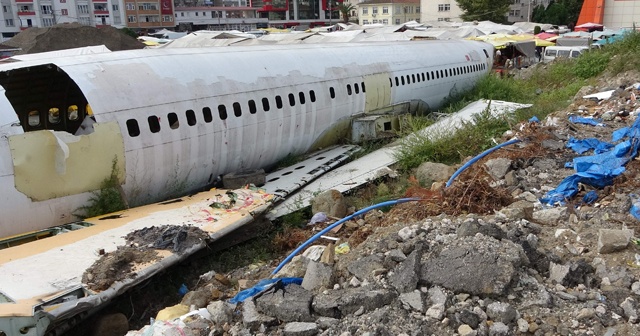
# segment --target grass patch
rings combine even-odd
[[[119,170],[117,166],[117,160],[112,161],[112,167],[110,176],[104,180],[101,184],[100,190],[96,191],[89,200],[89,204],[78,209],[82,214],[77,216],[83,218],[88,218],[119,211],[126,209],[127,206],[121,194],[120,186],[118,178],[119,174]]]

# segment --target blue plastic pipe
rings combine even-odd
[[[452,175],[444,187],[448,188],[456,177],[470,166],[485,156],[494,151],[503,147],[522,141],[516,138],[509,141],[496,146],[487,150],[483,152],[466,163],[461,167]]]
[[[330,225],[306,241],[283,260],[278,266],[272,273],[272,275],[276,274],[280,269],[290,261],[293,257],[304,249],[313,242],[332,229],[337,226],[355,217],[374,209],[386,206],[399,204],[412,201],[419,201],[421,198],[404,198],[402,199],[388,201],[376,204],[360,210]]]

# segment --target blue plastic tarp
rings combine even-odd
[[[603,126],[605,125],[600,122],[602,121],[593,118],[589,118],[574,116],[569,116],[569,121],[573,123],[578,123],[591,125],[596,126]]]
[[[634,122],[633,126],[617,130],[613,134],[613,139],[622,139],[628,136],[628,139],[615,145],[612,150],[603,153],[574,158],[572,165],[576,173],[564,179],[557,188],[548,192],[540,201],[543,203],[551,205],[558,203],[563,204],[566,200],[571,198],[578,193],[578,184],[581,183],[599,188],[612,184],[614,178],[621,174],[625,171],[625,165],[631,160],[636,157],[640,146],[640,118]]]
[[[572,149],[579,154],[582,154],[594,148],[595,153],[603,153],[609,150],[614,147],[614,145],[606,142],[601,141],[595,138],[589,138],[581,140],[576,139],[571,137],[567,143],[566,147]]]
[[[252,287],[239,292],[237,295],[229,300],[230,303],[237,303],[242,302],[248,298],[252,297],[268,288],[269,286],[277,281],[282,281],[283,285],[288,285],[293,283],[301,286],[303,278],[277,278],[275,279],[262,279],[259,283]]]

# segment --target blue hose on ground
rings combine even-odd
[[[416,201],[421,200],[418,198],[405,198],[379,203],[360,210],[330,225],[309,239],[300,246],[284,259],[272,273],[272,275],[276,274],[277,272],[297,254],[313,242],[332,229],[337,226],[355,217],[374,209],[386,206],[399,204],[412,201]]]
[[[483,152],[466,163],[461,167],[452,175],[444,187],[448,188],[456,177],[470,166],[485,156],[494,151],[503,147],[520,142],[520,140],[516,138],[506,142],[498,145]]]

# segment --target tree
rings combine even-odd
[[[456,1],[463,12],[461,18],[466,21],[483,21],[487,20],[499,23],[506,23],[507,15],[511,3],[512,5],[512,0],[456,0]]]
[[[344,24],[349,22],[351,12],[355,10],[356,9],[354,5],[350,3],[349,3],[342,2],[337,5],[337,7],[339,11],[342,15]]]

